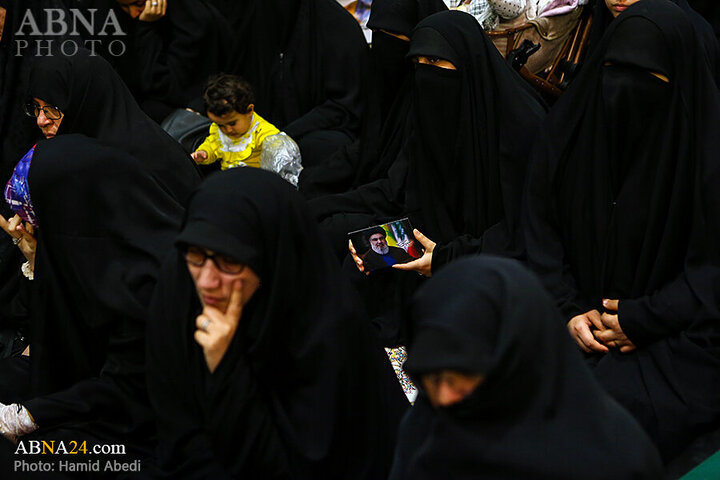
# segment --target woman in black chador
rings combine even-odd
[[[438,244],[424,274],[465,253],[480,251],[512,254],[519,250],[515,236],[528,149],[544,113],[542,106],[519,76],[509,68],[473,17],[463,12],[450,11],[434,14],[420,22],[413,33],[409,55],[418,63],[414,74],[412,119],[413,137],[385,178],[344,194],[323,197],[310,202],[317,217],[340,238],[350,231],[404,215],[409,216],[413,225]]]
[[[411,32],[419,21],[430,15],[447,9],[442,0],[374,0],[367,26],[373,30],[370,57],[368,93],[359,139],[338,151],[324,164],[316,168],[304,168],[300,181],[300,190],[307,199],[329,194],[341,193],[386,176],[410,136],[412,96],[412,64],[406,57],[408,52]]]
[[[537,278],[513,260],[482,256],[459,260],[446,268],[419,290],[407,314],[411,317],[412,332],[406,369],[421,387],[419,399],[403,420],[391,480],[470,479],[596,480],[652,480],[663,478],[659,453],[631,416],[605,393],[584,364],[559,320],[558,312]]]
[[[177,246],[166,263],[152,310],[153,321],[149,331],[148,382],[159,430],[158,467],[166,478],[349,479],[379,479],[387,477],[399,419],[408,404],[379,341],[358,306],[299,194],[292,186],[274,174],[257,169],[233,169],[210,176],[193,196]]]
[[[88,51],[81,49],[75,56],[66,56],[56,50],[51,56],[37,59],[31,71],[27,94],[31,103],[40,100],[59,109],[62,115],[56,134],[78,133],[97,139],[106,144],[126,152],[138,159],[141,165],[148,169],[163,187],[184,204],[192,191],[200,182],[200,176],[193,161],[180,145],[169,136],[142,111],[121,79],[108,63],[98,56],[92,56]]]
[[[679,8],[663,0],[644,0],[631,6],[613,23],[571,90],[557,103],[534,150],[527,182],[526,242],[529,261],[556,300],[578,345],[592,356],[596,374],[605,388],[638,418],[668,460],[697,434],[716,425],[720,417],[720,196],[717,186],[720,178],[718,127],[720,123],[720,97],[692,26]]]
[[[183,209],[133,156],[81,135],[65,135],[40,142],[34,150],[27,179],[30,195],[23,206],[30,222],[37,226],[37,249],[34,258],[34,279],[30,283],[30,392],[16,405],[3,406],[0,412],[0,432],[9,439],[56,440],[106,444],[123,443],[132,459],[150,454],[154,428],[145,382],[145,326],[149,304],[163,256],[172,243],[172,238],[181,221]]]

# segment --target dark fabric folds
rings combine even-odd
[[[372,5],[368,26],[373,30],[372,45],[369,58],[369,76],[367,98],[359,140],[339,150],[324,164],[316,168],[305,169],[301,177],[300,190],[306,198],[314,198],[346,191],[385,177],[410,136],[412,96],[412,64],[405,58],[409,47],[409,42],[392,36],[385,32],[410,36],[413,28],[422,19],[432,14],[447,9],[441,0],[415,0],[403,2],[392,0],[375,0]]]
[[[159,124],[173,109],[184,108],[201,100],[203,83],[210,76],[227,70],[232,51],[228,47],[233,42],[233,33],[227,20],[217,9],[204,0],[175,0],[167,2],[166,15],[158,21],[146,22],[131,18],[127,13],[123,12],[115,1],[100,0],[105,4],[109,3],[127,35],[120,39],[127,49],[123,55],[116,57],[108,51],[105,55],[107,60],[111,61],[141,106]]]
[[[538,280],[514,260],[482,256],[453,263],[419,289],[408,312],[411,319],[412,330],[406,369],[418,382],[423,374],[448,370],[484,375],[484,381],[463,400],[450,406],[433,408],[423,392],[403,421],[399,437],[405,440],[398,449],[391,479],[504,479],[513,478],[552,479],[654,479],[663,477],[659,455],[638,424],[601,389],[570,340],[549,297]],[[602,468],[589,467],[601,464]]]
[[[60,108],[65,115],[58,130],[58,135],[76,133],[92,137],[132,155],[153,174],[160,184],[183,204],[201,179],[196,167],[184,150],[141,110],[124,83],[107,62],[85,50],[81,50],[78,54],[70,57],[57,52],[52,56],[38,59],[30,73],[30,80],[27,96],[39,98]]]
[[[352,16],[333,0],[267,0],[260,2],[252,0],[233,2],[214,0],[219,8],[232,16],[231,21],[235,32],[230,70],[245,77],[255,87],[257,98],[256,109],[265,118],[299,142],[302,150],[304,137],[322,131],[339,132],[350,141],[357,136],[362,116],[367,62],[367,46],[359,26]]]
[[[456,72],[419,64],[416,70],[413,89],[414,105],[412,110],[414,135],[403,152],[390,169],[387,177],[342,195],[326,196],[311,203],[318,219],[323,220],[335,214],[366,213],[379,221],[400,214],[409,215],[413,225],[439,244],[434,254],[433,269],[439,268],[453,258],[478,251],[518,256],[523,247],[517,242],[516,234],[528,149],[544,114],[544,108],[520,77],[509,68],[473,17],[460,11],[439,12],[423,20],[416,28],[410,48],[418,53],[426,49],[428,56],[437,53],[434,43],[415,44],[415,34],[426,29],[438,34],[454,52],[457,59]]]
[[[192,336],[201,306],[185,262],[176,250],[168,259],[153,309],[155,321],[149,331],[149,387],[160,430],[159,466],[168,478],[207,478],[211,476],[273,479],[278,478],[316,479],[321,478],[378,479],[387,475],[399,418],[407,403],[374,331],[361,314],[354,297],[320,235],[300,195],[291,186],[272,173],[254,169],[234,169],[210,176],[192,198],[180,241],[210,247],[250,264],[263,283],[245,306],[234,339],[215,373],[209,374],[201,349]],[[199,237],[195,225],[214,225]]]
[[[182,208],[134,158],[121,151],[81,135],[65,135],[38,143],[29,173],[29,184],[39,226],[30,315],[32,399],[23,402],[44,433],[59,425],[83,425],[99,437],[123,441],[131,451],[136,448],[148,450],[153,431],[152,420],[145,383],[144,341],[147,312],[163,254],[168,248],[181,220]]]
[[[602,298],[619,299],[619,325],[639,350],[625,355],[613,351],[601,358],[596,369],[605,387],[636,415],[654,438],[668,459],[696,434],[720,421],[720,335],[720,255],[716,245],[720,242],[720,200],[716,184],[720,176],[716,154],[719,146],[716,130],[720,122],[720,98],[692,25],[678,7],[662,0],[644,0],[628,8],[610,27],[573,87],[557,103],[534,150],[528,181],[525,219],[528,258],[563,312],[565,320],[595,308],[602,313]],[[651,73],[666,74],[667,84]]]
[[[716,32],[708,21],[694,9],[687,0],[668,0],[681,8],[693,26],[701,44],[711,71],[717,85],[720,86],[720,44]],[[590,34],[587,56],[591,56],[599,44],[607,28],[613,19],[612,15],[606,6],[605,0],[596,0],[592,10],[593,22]]]

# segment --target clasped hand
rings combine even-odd
[[[622,353],[627,353],[636,349],[635,345],[631,342],[622,330],[618,317],[619,300],[609,299],[603,299],[603,305],[607,312],[601,314],[598,310],[594,309],[572,318],[567,324],[570,334],[583,351],[607,353],[610,348],[617,348]]]

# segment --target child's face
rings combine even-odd
[[[253,115],[254,106],[250,105],[247,113],[239,113],[234,110],[221,116],[214,115],[210,112],[207,112],[208,118],[212,121],[217,124],[221,131],[226,135],[232,138],[238,138],[245,134],[250,128]]]

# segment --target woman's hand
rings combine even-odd
[[[428,238],[418,230],[414,228],[413,232],[416,239],[421,243],[425,250],[423,256],[416,260],[403,264],[396,264],[391,267],[399,270],[410,271],[415,271],[424,276],[429,277],[432,275],[432,258],[434,249],[437,244]]]
[[[584,352],[590,353],[594,351],[604,353],[609,351],[608,347],[597,341],[593,334],[592,329],[594,327],[600,330],[604,329],[601,316],[598,310],[593,309],[583,314],[574,317],[568,322],[567,327],[571,336]]]
[[[145,7],[143,11],[138,18],[140,21],[147,22],[154,22],[159,20],[163,18],[166,14],[167,4],[168,0],[146,0]]]
[[[370,272],[365,270],[364,264],[362,259],[358,255],[354,246],[351,240],[348,241],[348,246],[351,256],[357,267],[359,271],[369,276]]]
[[[607,299],[603,299],[603,306],[607,311],[615,312],[615,314],[607,313],[603,313],[601,317],[602,328],[593,333],[596,339],[606,345],[613,348],[619,348],[621,353],[626,353],[635,350],[636,346],[632,343],[624,333],[620,326],[617,312],[619,307],[619,300]]]
[[[0,215],[0,227],[9,235],[13,238],[13,243],[15,243],[21,251],[30,264],[31,267],[34,271],[34,264],[37,241],[34,235],[34,229],[32,225],[26,222],[23,222],[20,216],[16,215],[9,220]]]
[[[196,330],[194,336],[195,340],[202,348],[209,371],[214,372],[224,356],[233,338],[242,314],[242,281],[238,280],[233,283],[233,288],[227,309],[225,313],[211,306],[205,306],[202,313],[196,319]]]

